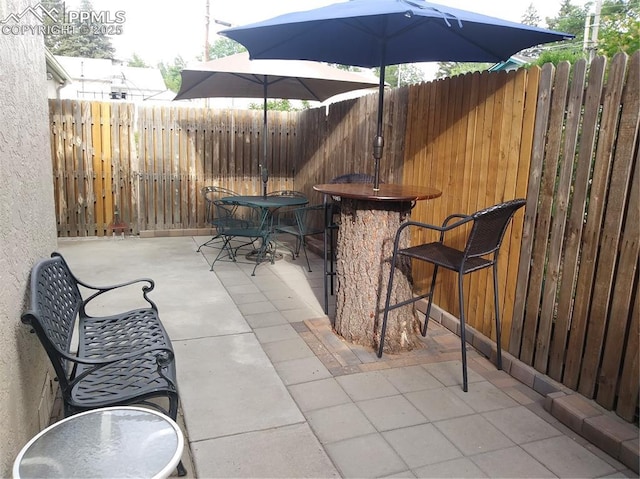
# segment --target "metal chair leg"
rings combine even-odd
[[[329,272],[328,272],[330,288],[330,294],[334,296],[334,283],[335,271],[334,266],[336,242],[334,236],[335,227],[330,226],[328,232],[329,230],[329,264]]]
[[[397,240],[395,246],[394,244],[394,249],[391,262],[391,266],[388,285],[382,322],[380,334],[380,338],[378,351],[377,355],[380,359],[382,357],[384,345],[384,338],[385,336],[391,297],[395,268],[397,257]]]
[[[233,253],[233,251],[229,244],[231,240],[230,238],[226,237],[223,236],[223,244],[220,249],[216,257],[212,262],[210,269],[210,271],[213,271],[214,266],[225,250],[226,250],[232,260],[235,261],[235,257]]]
[[[202,244],[197,248],[196,252],[200,252],[203,246],[204,247],[208,247],[217,240],[221,238],[221,235],[218,234],[214,236],[209,240]]]
[[[463,384],[463,391],[468,392],[467,364],[466,345],[466,332],[464,306],[463,277],[462,273],[458,273],[459,304],[460,308],[460,330],[461,346],[462,362]]]
[[[324,313],[328,315],[328,302],[329,290],[331,295],[334,295],[334,278],[335,274],[334,265],[334,257],[335,247],[333,233],[336,228],[332,226],[332,209],[325,196],[325,220],[323,236],[324,248],[324,301]]]
[[[312,272],[306,249],[306,246],[304,241],[304,237],[302,237],[301,240],[301,245],[304,253],[308,268],[308,272]],[[299,257],[299,252],[298,255]]]
[[[327,213],[325,208],[325,226],[323,238],[324,264],[323,268],[324,272],[324,311],[325,315],[328,314],[328,272],[327,268],[328,252],[328,226],[326,218]]]
[[[497,355],[497,369],[500,370],[502,369],[501,336],[501,332],[500,313],[499,306],[498,277],[497,260],[493,264],[494,300],[495,309],[496,327],[496,333]]]
[[[430,317],[430,313],[433,301],[433,295],[436,281],[436,277],[438,272],[438,266],[434,264],[434,271],[432,276],[432,280],[429,294],[428,295],[429,299],[425,314],[425,318],[422,330],[421,332],[423,337],[427,336],[426,335],[428,323]]]

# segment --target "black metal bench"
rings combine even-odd
[[[58,253],[53,253],[51,258],[39,261],[31,270],[31,308],[22,315],[22,321],[32,327],[46,351],[53,365],[61,390],[65,416],[88,410],[102,407],[135,404],[145,404],[161,411],[176,421],[179,403],[174,355],[172,344],[159,318],[157,306],[147,295],[155,287],[152,279],[141,279],[105,287],[91,286],[74,277],[63,257]],[[87,313],[87,304],[103,294],[138,282],[142,283],[142,296],[149,306],[103,317],[94,317]],[[79,286],[95,292],[84,299]],[[157,398],[168,398],[168,407],[163,406]],[[186,472],[181,462],[178,467],[179,476]]]

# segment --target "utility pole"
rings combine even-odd
[[[596,0],[594,14],[587,14],[585,21],[585,25],[583,45],[583,49],[588,52],[589,61],[592,61],[597,51],[600,20],[602,3],[602,0]]]
[[[203,56],[205,62],[209,60],[209,52],[210,48],[209,41],[209,36],[210,14],[210,0],[206,0],[205,23],[205,29],[204,58]]]
[[[595,7],[594,21],[591,33],[591,48],[589,54],[589,61],[593,60],[597,51],[598,43],[598,38],[600,21],[600,17],[602,4],[602,0],[596,0]]]

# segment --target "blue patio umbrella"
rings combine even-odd
[[[303,59],[366,67],[380,67],[379,97],[376,134],[373,144],[375,190],[379,185],[379,165],[384,144],[382,122],[385,66],[404,63],[439,61],[476,62],[497,62],[505,60],[515,53],[531,46],[573,38],[572,35],[517,23],[420,0],[352,0],[311,10],[291,13],[256,23],[224,30],[219,33],[244,44],[253,59]]]

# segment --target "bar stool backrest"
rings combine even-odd
[[[374,183],[374,176],[362,173],[349,173],[334,178],[329,181],[330,184],[360,183]]]
[[[465,258],[478,257],[487,255],[496,252],[500,247],[507,227],[514,213],[527,202],[523,199],[517,199],[487,208],[472,214],[473,224],[464,252]]]

